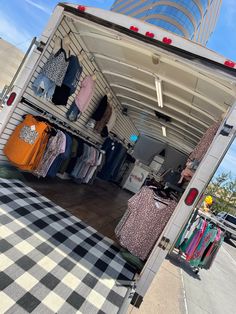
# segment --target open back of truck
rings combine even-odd
[[[8,103],[1,112],[0,139],[0,161],[2,165],[9,162],[2,151],[14,129],[23,119],[24,115],[29,113],[34,115],[49,114],[55,123],[74,134],[95,144],[101,144],[105,139],[85,126],[101,98],[110,93],[110,103],[117,113],[117,118],[113,131],[126,145],[133,144],[130,137],[135,134],[141,139],[152,139],[152,145],[163,145],[168,148],[168,161],[174,164],[187,159],[208,128],[217,121],[222,120],[221,125],[207,153],[201,162],[145,264],[141,273],[136,278],[136,302],[144,297],[160,266],[192,212],[196,204],[235,137],[236,118],[235,99],[236,94],[235,83],[236,68],[233,62],[199,45],[147,23],[112,12],[93,8],[63,4],[59,4],[55,9],[44,31],[20,75],[14,85]],[[119,254],[119,250],[110,239],[101,235],[109,236],[107,225],[117,223],[125,209],[111,220],[104,220],[99,230],[102,234],[67,213],[67,209],[72,212],[81,195],[80,202],[88,212],[103,199],[104,207],[107,202],[111,209],[111,218],[114,204],[125,206],[122,202],[127,201],[127,195],[119,197],[121,191],[111,183],[94,183],[84,195],[80,193],[81,186],[72,187],[70,183],[44,180],[33,181],[29,184],[44,196],[36,194],[30,196],[33,190],[18,182],[4,181],[0,182],[2,190],[2,215],[6,204],[5,220],[14,217],[15,230],[24,224],[29,225],[36,221],[33,241],[25,250],[31,253],[29,246],[42,245],[42,236],[47,243],[53,238],[58,246],[54,251],[55,257],[48,256],[55,282],[64,280],[65,291],[60,293],[46,284],[53,296],[46,298],[38,295],[36,290],[30,292],[37,301],[41,308],[60,313],[60,307],[49,305],[51,300],[56,300],[68,314],[78,310],[84,313],[96,313],[100,310],[106,313],[117,313],[126,297],[127,287],[116,284],[116,280],[132,281],[134,273],[133,269],[123,261]],[[32,84],[51,54],[56,36],[62,38],[69,34],[71,53],[80,57],[80,62],[83,68],[82,79],[89,75],[96,75],[96,86],[93,97],[88,108],[76,122],[70,122],[66,117],[66,113],[74,98],[69,98],[67,106],[56,106],[51,102],[36,96],[32,89]],[[15,206],[10,210],[13,201],[29,210],[31,196],[35,198],[43,213],[47,206],[56,208],[46,213],[27,219],[27,213]],[[47,233],[40,224],[40,220],[43,215],[54,215],[55,230]],[[56,265],[59,257],[58,264],[62,267],[62,255],[70,266],[72,258],[76,264],[72,270],[67,267],[66,279],[58,278],[60,270]],[[84,286],[79,291],[74,292],[79,277]],[[76,285],[69,289],[66,283],[70,278]],[[72,222],[78,226],[71,229],[68,236],[68,225]],[[65,220],[61,225],[57,215],[58,211]],[[45,196],[54,201],[57,205],[45,200]],[[100,212],[94,219],[102,219]],[[76,215],[83,220],[83,213]],[[74,253],[80,254],[80,258],[75,258]],[[11,228],[6,225],[5,234]],[[85,198],[90,194],[92,201]],[[109,190],[108,195],[103,194],[105,190]],[[74,237],[71,241],[65,238]],[[79,231],[83,237],[78,237]],[[37,258],[32,262],[37,264]],[[10,255],[6,257],[10,262]],[[51,245],[56,245],[52,240]]]

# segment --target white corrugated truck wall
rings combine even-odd
[[[1,136],[0,141],[0,163],[6,162],[7,160],[3,153],[3,149],[10,135],[18,124],[22,121],[24,114],[30,113],[35,115],[39,115],[41,110],[51,114],[57,119],[66,123],[74,129],[78,130],[85,138],[89,137],[92,142],[97,143],[102,143],[104,140],[99,134],[85,126],[87,122],[98,105],[103,96],[110,92],[111,92],[108,84],[103,75],[94,63],[90,60],[88,55],[85,51],[85,47],[82,47],[77,35],[71,31],[65,17],[64,17],[60,25],[57,29],[52,39],[39,62],[30,81],[22,97],[34,105],[37,108],[32,108],[27,104],[21,101],[17,106]],[[70,97],[66,107],[64,106],[55,106],[53,103],[39,97],[35,96],[31,88],[33,82],[39,73],[41,69],[47,60],[53,48],[55,36],[63,38],[68,32],[71,40],[70,48],[72,54],[79,56],[82,50],[82,59],[80,62],[83,68],[83,72],[81,76],[80,82],[75,94]],[[70,122],[66,117],[66,113],[74,99],[75,95],[79,92],[82,80],[88,75],[93,75],[94,71],[96,74],[96,88],[92,99],[87,109],[79,118],[77,122]],[[117,115],[116,123],[112,131],[121,139],[127,143],[130,142],[130,134],[139,134],[133,123],[128,117],[122,114],[122,109],[119,103],[115,97],[113,97],[109,102],[116,111]],[[38,107],[40,111],[36,111]]]

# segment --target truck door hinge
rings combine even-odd
[[[40,41],[35,41],[35,44],[38,51],[43,52],[44,48],[46,44],[44,42]]]
[[[168,237],[163,236],[161,239],[161,240],[158,245],[161,249],[166,250],[170,250],[172,246],[170,242],[170,239],[166,238]]]
[[[120,281],[116,281],[116,286],[123,286],[131,288],[136,289],[136,280],[118,280]]]
[[[128,298],[131,299],[134,297],[135,292],[137,284],[136,285],[136,280],[118,280],[120,281],[116,281],[116,286],[122,286],[128,288],[129,292],[128,293]]]

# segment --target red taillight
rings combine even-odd
[[[235,67],[235,63],[233,61],[227,60],[224,62],[224,65],[228,66],[226,67],[234,68]]]
[[[164,37],[162,40],[163,43],[168,44],[170,45],[172,42],[172,40],[170,38]]]
[[[193,204],[197,197],[199,193],[199,191],[195,188],[191,188],[189,191],[189,192],[186,198],[185,199],[185,204],[188,206],[194,205]]]
[[[138,27],[134,26],[130,26],[130,30],[135,31],[133,32],[138,32],[139,31]]]
[[[148,37],[153,38],[154,38],[155,34],[154,36],[154,33],[148,31],[148,33],[147,31],[145,35]]]
[[[16,95],[16,93],[14,92],[12,92],[9,97],[6,103],[8,105],[6,106],[11,106],[15,99]]]
[[[79,5],[77,8],[78,10],[84,12],[86,9],[86,7],[82,5]]]

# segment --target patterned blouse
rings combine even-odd
[[[41,72],[43,74],[58,86],[61,86],[63,82],[69,63],[69,58],[66,57],[66,52],[63,47],[62,43],[62,39],[61,42],[61,48],[54,54],[50,54],[49,58],[45,64],[44,65]]]
[[[34,172],[35,175],[44,177],[46,176],[51,165],[58,155],[65,152],[65,148],[66,138],[65,134],[62,131],[58,130],[56,136],[52,137],[49,139],[47,147],[43,157],[37,168]]]
[[[190,155],[189,157],[192,161],[193,160],[201,161],[204,156],[205,155],[215,136],[221,124],[221,121],[218,121],[211,125],[203,136],[198,144]]]
[[[128,209],[117,226],[115,232],[120,244],[133,254],[142,260],[146,260],[152,249],[163,231],[171,216],[177,204],[171,200],[163,200],[163,202],[168,203],[168,205],[164,204],[160,201],[156,201],[154,198],[155,194],[149,187],[144,187],[128,201]]]

